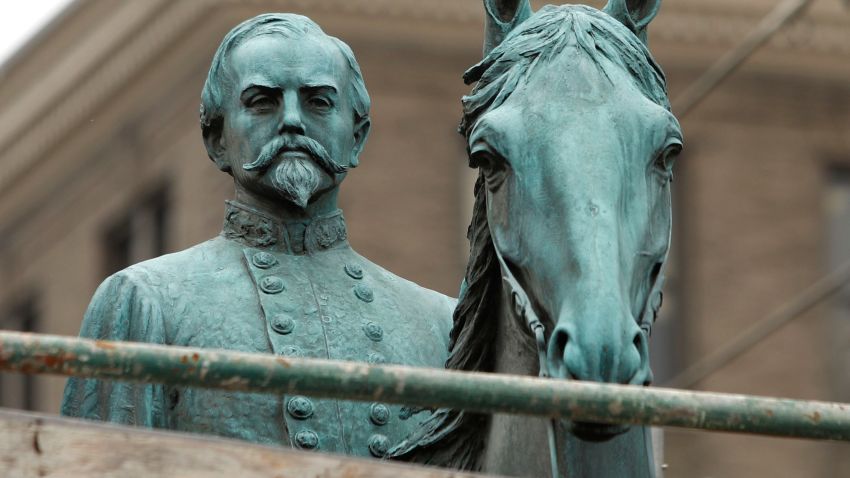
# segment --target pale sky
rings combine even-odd
[[[17,50],[22,46],[64,8],[74,0],[3,0],[0,4],[0,67]]]

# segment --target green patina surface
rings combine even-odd
[[[349,244],[346,224],[337,202],[338,189],[349,171],[357,166],[370,128],[370,101],[357,61],[347,44],[326,34],[309,18],[291,14],[264,14],[243,22],[226,35],[212,62],[203,93],[200,119],[204,144],[216,167],[233,177],[236,199],[226,203],[222,235],[193,247],[132,266],[108,278],[96,291],[84,318],[81,337],[263,353],[273,357],[303,357],[440,367],[446,361],[454,300],[396,276],[356,253]],[[248,441],[363,456],[383,457],[389,448],[415,430],[428,415],[385,403],[352,403],[293,394],[273,395],[192,388],[188,383],[120,383],[73,377],[65,389],[62,414],[121,423],[244,439]],[[247,376],[227,378],[238,383]]]
[[[484,0],[485,20],[484,58],[464,74],[464,80],[475,87],[462,101],[463,113],[460,129],[466,140],[470,167],[479,169],[470,235],[470,259],[456,312],[453,345],[448,363],[450,369],[530,375],[546,372],[553,378],[648,386],[652,381],[648,347],[651,328],[659,308],[671,230],[671,193],[673,162],[684,144],[680,126],[670,109],[665,76],[647,46],[647,28],[660,9],[660,0],[610,0],[601,11],[584,5],[550,5],[533,12],[527,0]],[[569,476],[650,477],[655,475],[651,443],[646,429],[589,425],[574,417],[547,440],[547,422],[506,415],[485,416],[441,408],[418,433],[402,443],[392,455],[429,464],[442,464],[518,476],[544,476],[564,472]],[[542,367],[530,328],[546,330]]]
[[[461,130],[467,142],[470,166],[480,169],[470,237],[470,258],[459,303],[390,274],[352,251],[336,196],[343,178],[358,164],[370,127],[368,93],[351,49],[302,16],[270,13],[246,21],[226,35],[215,56],[202,94],[201,127],[206,151],[217,167],[233,177],[236,195],[226,208],[223,235],[190,249],[130,267],[100,286],[85,316],[82,337],[195,347],[190,349],[97,342],[5,342],[5,367],[74,375],[66,389],[63,414],[351,454],[400,457],[425,463],[518,475],[546,476],[561,460],[568,476],[654,476],[650,442],[642,428],[597,426],[593,423],[655,424],[817,438],[847,439],[845,406],[650,389],[649,334],[659,307],[670,240],[672,164],[682,145],[682,132],[670,109],[664,74],[647,47],[647,28],[660,9],[660,0],[612,0],[601,10],[579,5],[547,6],[533,13],[528,0],[485,0],[484,59],[466,72],[464,81],[477,84],[464,100]],[[542,420],[469,414],[459,410],[552,416],[571,420],[557,432],[560,449],[549,459]],[[369,368],[369,362],[536,376],[543,369],[557,380],[445,373],[421,369]],[[541,368],[529,322],[546,331]],[[432,413],[394,404],[445,407]],[[309,361],[301,357],[361,362],[336,363]],[[593,385],[589,381],[639,386]]]
[[[501,412],[592,421],[681,427],[720,431],[754,433],[779,436],[850,441],[850,405],[843,404],[605,384],[474,373],[452,372],[400,366],[371,366],[362,363],[288,358],[215,350],[87,340],[55,336],[2,332],[0,336],[0,370],[30,373],[45,373],[148,383],[156,383],[277,394],[307,394],[330,398],[458,408],[487,413]]]

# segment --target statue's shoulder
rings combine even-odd
[[[202,273],[208,270],[214,270],[233,261],[241,260],[241,248],[233,242],[219,236],[180,251],[159,256],[133,265],[120,272],[136,278],[152,280],[167,278],[174,276],[184,276],[195,273]]]
[[[185,305],[200,301],[212,294],[216,294],[234,283],[231,277],[214,278],[223,269],[241,259],[241,249],[231,241],[218,237],[181,251],[161,256],[132,265],[111,275],[99,285],[88,306],[81,334],[91,337],[159,342],[165,339],[167,326],[164,317],[174,317],[174,309],[186,310]]]
[[[383,287],[396,293],[401,297],[408,297],[412,299],[417,299],[418,304],[425,304],[425,306],[443,309],[447,307],[453,309],[457,301],[456,299],[436,291],[420,286],[414,282],[401,277],[372,262],[367,259],[363,258],[364,270],[366,270],[370,276],[375,278]]]
[[[424,320],[437,322],[441,329],[445,329],[446,333],[451,329],[453,312],[457,303],[457,299],[424,287],[391,272],[361,256],[364,271],[364,275],[368,275],[375,282],[377,287],[381,288],[383,294],[391,294],[396,304],[405,311],[407,316],[414,317]]]
[[[189,280],[194,276],[212,275],[223,267],[241,260],[241,249],[230,241],[222,237],[217,237],[180,251],[159,256],[130,266],[112,275],[103,282],[100,288],[114,288],[119,287],[125,290],[129,287],[138,292],[148,295],[156,295],[156,291],[164,287],[191,283],[196,281]]]

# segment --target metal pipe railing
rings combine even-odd
[[[618,385],[396,366],[371,366],[364,363],[290,358],[271,355],[137,343],[96,341],[66,337],[0,331],[0,370],[36,374],[49,374],[279,394],[303,394],[328,398],[374,401],[470,410],[483,413],[514,413],[592,422],[666,426],[816,439],[850,440],[850,405],[844,404]]]

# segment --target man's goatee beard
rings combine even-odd
[[[316,168],[309,160],[301,159],[289,159],[282,161],[270,171],[272,185],[290,201],[302,209],[306,208],[310,200],[318,189],[320,185],[320,176]]]

